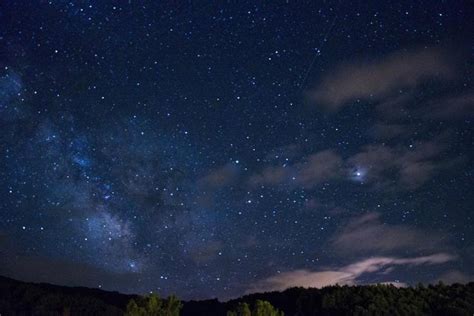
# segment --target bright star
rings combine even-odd
[[[366,169],[362,167],[357,167],[354,169],[350,171],[349,178],[353,181],[363,183],[366,177],[367,173],[367,169]]]

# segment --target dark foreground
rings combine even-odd
[[[200,315],[204,316],[219,315],[226,315],[228,311],[235,310],[239,303],[245,302],[254,307],[256,300],[266,301],[286,315],[474,315],[474,283],[447,285],[442,284],[404,288],[384,285],[370,286],[334,286],[321,289],[312,289],[294,288],[281,292],[273,292],[249,295],[226,302],[220,302],[216,300],[194,301],[184,302],[179,315]],[[44,284],[25,283],[0,276],[0,315],[124,315],[130,300],[141,301],[139,296],[79,287],[67,287]]]

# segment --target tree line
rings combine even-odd
[[[347,286],[332,286],[319,289],[292,288],[281,292],[270,292],[247,295],[227,302],[221,302],[216,299],[210,300],[181,302],[175,295],[163,299],[154,294],[147,296],[130,295],[87,288],[57,286],[46,284],[27,283],[0,277],[0,315],[114,315],[199,316],[274,316],[361,315],[474,315],[474,283],[446,285],[442,283],[426,286],[421,284],[413,287],[399,288],[389,285]]]

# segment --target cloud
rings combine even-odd
[[[202,207],[208,208],[212,208],[215,204],[217,198],[215,194],[213,194],[217,192],[223,188],[233,185],[239,181],[240,175],[240,169],[238,165],[234,163],[229,163],[217,168],[209,170],[205,175],[197,179],[196,184],[196,188],[201,194],[195,198],[194,202],[198,205]]]
[[[457,120],[470,119],[474,118],[474,92],[470,92],[455,96],[443,98],[442,99],[430,102],[420,111],[420,115],[426,119],[447,120]]]
[[[435,283],[441,281],[447,284],[460,283],[466,283],[470,282],[474,280],[474,276],[466,274],[458,270],[451,270],[444,273],[432,283]]]
[[[446,138],[443,136],[433,140],[417,142],[409,146],[402,146],[370,145],[365,147],[358,153],[354,155],[347,160],[348,165],[356,169],[362,168],[367,169],[366,182],[374,184],[379,188],[394,188],[417,189],[431,179],[435,175],[437,171],[450,168],[463,162],[463,158],[440,158],[441,154],[445,154],[448,148]]]
[[[376,113],[381,119],[393,122],[405,122],[410,117],[411,111],[407,106],[413,99],[412,93],[405,93],[398,95],[394,95],[382,101],[376,105],[375,109]]]
[[[404,93],[404,94],[385,99],[380,103],[376,105],[376,112],[381,119],[392,122],[405,122],[407,128],[409,125],[406,121],[411,118],[415,118],[427,121],[431,120],[454,121],[474,118],[474,92],[470,91],[465,91],[454,95],[444,96],[429,100],[421,100],[415,99],[413,95]]]
[[[285,166],[271,166],[264,168],[261,172],[251,176],[249,181],[252,186],[263,185],[278,185],[286,182],[290,180],[291,174],[294,173],[292,169]]]
[[[210,172],[199,180],[200,184],[209,188],[218,188],[229,184],[236,180],[239,174],[239,170],[238,166],[234,163],[229,163],[217,169],[210,170]]]
[[[374,125],[372,132],[373,132],[373,136],[378,139],[384,139],[386,140],[391,139],[408,134],[411,130],[409,126],[401,124],[389,124],[381,122],[379,122]]]
[[[305,161],[298,163],[295,167],[297,171],[296,182],[306,187],[311,187],[322,182],[329,180],[337,176],[341,170],[342,164],[342,158],[332,150],[325,150],[309,156]]]
[[[282,290],[292,287],[312,287],[319,288],[331,285],[340,284],[344,284],[351,285],[358,284],[359,277],[367,273],[378,273],[383,271],[384,269],[396,266],[406,266],[435,265],[446,263],[454,260],[457,258],[447,253],[437,253],[432,255],[426,256],[408,258],[388,257],[376,257],[370,258],[353,263],[334,270],[313,271],[307,270],[297,270],[281,273],[270,277],[257,283],[254,287],[250,288],[247,292],[260,292]]]
[[[325,150],[310,155],[300,161],[293,164],[285,164],[281,166],[271,166],[264,169],[260,172],[250,177],[249,182],[252,186],[263,185],[273,185],[288,184],[294,186],[301,186],[306,188],[310,188],[323,182],[336,178],[341,174],[343,163],[342,159],[338,154],[331,150]]]
[[[448,157],[449,134],[443,134],[431,140],[414,142],[410,146],[405,145],[391,146],[384,144],[369,145],[364,147],[358,152],[344,160],[340,155],[333,150],[325,150],[314,153],[292,163],[286,162],[280,165],[271,165],[266,167],[250,176],[247,181],[251,187],[284,185],[289,187],[312,188],[322,183],[347,177],[353,180],[370,185],[377,189],[394,190],[416,190],[427,182],[440,171],[454,167],[463,163],[465,159],[461,157]],[[398,133],[405,133],[404,126],[400,125],[385,125],[378,128],[389,130],[383,132],[392,136]],[[361,174],[354,176],[354,170]]]
[[[280,291],[292,287],[312,287],[319,288],[336,284],[353,284],[355,277],[354,275],[341,269],[342,270],[328,271],[314,272],[307,270],[296,270],[275,275],[257,283],[255,287],[248,290],[247,293],[255,292],[276,291]]]
[[[446,54],[438,49],[419,49],[408,51],[399,51],[391,54],[382,59],[369,63],[358,63],[342,65],[333,72],[324,77],[318,85],[308,95],[312,101],[329,109],[335,111],[339,109],[351,100],[362,99],[373,99],[378,100],[392,94],[397,90],[414,88],[425,80],[433,78],[442,79],[450,79],[454,77],[454,66]]]
[[[345,254],[350,253],[365,254],[373,252],[382,253],[400,249],[409,252],[446,248],[445,243],[440,236],[404,225],[390,225],[382,223],[380,218],[380,214],[374,212],[363,215],[352,220],[344,227],[338,231],[331,241],[332,247],[337,251]]]

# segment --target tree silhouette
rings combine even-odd
[[[284,313],[279,311],[275,308],[267,301],[257,300],[255,304],[254,309],[252,313],[252,316],[284,316]]]
[[[474,283],[445,285],[441,283],[433,285],[420,285],[413,287],[399,288],[389,285],[351,286],[331,286],[320,289],[314,288],[293,288],[280,292],[256,293],[226,302],[220,302],[216,299],[203,301],[192,301],[182,304],[174,295],[165,300],[155,295],[146,296],[128,295],[95,289],[66,287],[46,284],[25,283],[0,276],[0,315],[120,315],[124,315],[193,316],[235,316],[276,315],[281,316],[283,311],[286,315],[304,316],[331,315],[474,315]]]
[[[254,305],[252,312],[251,312],[248,304],[243,302],[239,303],[235,310],[227,311],[227,316],[284,316],[284,313],[279,311],[275,308],[267,301],[257,300]]]
[[[227,312],[227,316],[251,316],[251,313],[249,305],[246,303],[242,303],[242,302],[238,304],[235,311],[229,311]]]
[[[160,299],[158,295],[152,293],[151,295],[137,299],[137,302],[135,299],[131,299],[128,304],[125,314],[127,316],[179,316],[182,307],[182,303],[178,300],[176,296],[172,295],[168,299],[164,300]]]
[[[163,307],[164,315],[169,316],[179,316],[180,314],[180,310],[182,309],[183,305],[179,299],[174,295],[171,295],[165,302]]]

